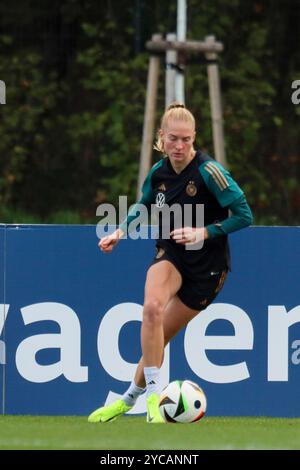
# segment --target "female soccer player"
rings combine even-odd
[[[228,172],[218,163],[200,150],[195,150],[193,145],[195,140],[195,120],[191,112],[180,103],[174,103],[167,108],[162,118],[156,148],[165,156],[153,166],[144,183],[142,191],[143,195],[139,203],[149,208],[152,203],[161,208],[165,205],[178,204],[184,211],[184,205],[189,204],[192,209],[192,220],[189,226],[175,224],[175,219],[171,220],[171,228],[167,237],[162,232],[166,232],[163,217],[159,217],[159,237],[156,242],[157,253],[147,273],[145,289],[141,339],[142,355],[132,382],[122,398],[109,405],[97,409],[88,418],[89,422],[108,422],[129,411],[146,388],[147,414],[147,423],[163,423],[159,410],[159,370],[163,361],[164,348],[175,335],[212,302],[222,287],[230,267],[230,259],[227,234],[252,224],[252,215],[243,192]],[[101,239],[99,243],[100,249],[105,253],[110,253],[122,237],[133,219],[138,216],[129,213],[125,222],[112,234]],[[200,204],[204,205],[204,226],[200,226],[196,222]],[[202,248],[193,249],[193,245],[202,243]]]

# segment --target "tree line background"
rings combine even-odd
[[[7,89],[6,105],[0,106],[0,223],[96,223],[96,207],[103,202],[117,203],[119,195],[129,194],[131,204],[135,199],[143,121],[149,55],[145,50],[145,42],[156,32],[164,34],[175,31],[177,0],[11,0],[0,5],[0,79],[5,81]],[[299,183],[300,139],[300,106],[293,105],[291,98],[293,81],[300,78],[300,0],[188,0],[188,39],[201,40],[210,33],[224,43],[224,52],[219,56],[227,158],[230,170],[245,192],[254,214],[256,224],[284,224],[295,225],[300,223],[300,187]],[[186,69],[186,103],[195,115],[197,122],[197,146],[213,155],[208,89],[205,63],[194,58]],[[164,73],[160,77],[157,127],[164,108]],[[153,152],[153,162],[158,161],[159,155]]]

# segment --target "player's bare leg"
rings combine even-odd
[[[182,279],[181,275],[173,264],[165,259],[149,267],[146,279],[142,326],[141,329],[141,342],[144,364],[144,373],[146,384],[147,422],[156,424],[165,422],[160,414],[158,405],[159,399],[159,371],[164,351],[163,312],[169,302],[175,295],[179,289],[182,283]]]
[[[147,422],[155,424],[163,423],[164,421],[159,411],[159,371],[163,358],[165,343],[164,318],[164,312],[171,299],[174,298],[182,283],[182,279],[180,274],[170,261],[161,261],[149,269],[146,282],[145,291],[145,298],[143,314],[143,320],[141,332],[141,339],[143,356],[144,374],[146,385]],[[176,323],[172,323],[172,330],[170,327],[170,334],[174,334],[177,330]]]
[[[164,346],[166,346],[172,338],[194,318],[199,312],[198,310],[194,310],[188,307],[184,304],[182,302],[176,294],[169,302],[164,310],[163,315]],[[135,374],[134,381],[138,387],[144,388],[145,386],[144,370],[143,370],[145,366],[143,357],[141,357]],[[160,364],[161,367],[163,360],[163,356],[162,356]]]
[[[171,262],[165,260],[151,266],[148,271],[145,287],[145,293],[143,315],[143,319],[141,331],[141,340],[144,362],[144,367],[153,366],[160,367],[161,359],[163,354],[164,346],[163,312],[171,299],[175,296],[181,285],[182,279],[180,274]]]

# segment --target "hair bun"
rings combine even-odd
[[[185,108],[185,105],[179,102],[175,102],[177,101],[173,102],[168,106],[167,111],[168,111],[172,109],[179,108]]]

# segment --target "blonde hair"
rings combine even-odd
[[[186,108],[184,104],[177,102],[173,102],[168,106],[163,115],[161,119],[160,129],[165,129],[169,120],[183,121],[192,125],[195,130],[195,119],[192,113]],[[164,144],[161,138],[159,131],[158,132],[156,141],[154,145],[154,149],[164,154],[165,153],[164,148]]]

